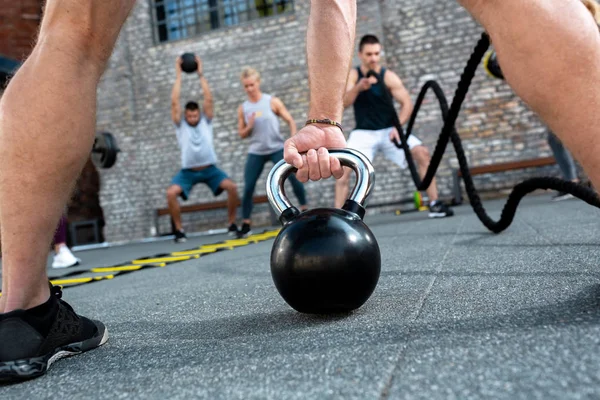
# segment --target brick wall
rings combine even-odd
[[[30,53],[37,31],[40,20],[43,0],[22,0],[16,1],[4,0],[0,8],[0,54],[4,56],[18,60],[22,60]]]
[[[422,85],[429,79],[434,79],[442,85],[450,103],[466,62],[483,30],[457,2],[398,0],[389,0],[382,3],[384,38],[388,65],[399,74],[415,99]],[[546,130],[534,113],[517,98],[505,82],[489,78],[480,66],[470,89],[457,123],[457,130],[462,139],[469,164],[478,165],[552,155],[546,141]],[[438,105],[431,93],[428,102],[420,112],[415,132],[432,150],[442,127]],[[489,190],[509,188],[532,174],[554,174],[559,170],[550,168],[480,176],[474,178],[476,187]],[[442,162],[438,176],[441,192],[445,195],[451,183],[450,168],[458,166],[453,150],[449,148]]]
[[[308,104],[307,72],[304,52],[308,2],[297,1],[294,15],[260,20],[174,42],[154,44],[152,31],[150,1],[139,1],[126,24],[98,92],[98,128],[108,130],[117,135],[121,149],[118,162],[111,170],[103,171],[101,199],[106,220],[105,234],[109,241],[148,236],[151,232],[153,209],[166,206],[165,191],[172,177],[179,169],[180,157],[170,116],[170,92],[174,79],[174,61],[176,56],[189,50],[203,57],[206,76],[213,91],[215,102],[215,143],[221,167],[238,183],[241,194],[247,143],[239,139],[236,130],[236,108],[246,98],[237,78],[242,66],[249,65],[261,71],[263,78],[262,91],[276,95],[282,99],[299,125],[305,117]],[[427,0],[359,0],[357,38],[366,33],[375,33],[383,40],[386,64],[399,74],[415,99],[422,84],[428,79],[437,79],[451,98],[465,63],[482,30],[456,3]],[[503,82],[487,78],[480,69],[457,125],[470,161],[472,165],[549,155],[544,128],[530,110],[520,102]],[[408,171],[402,171],[379,157],[374,163],[377,173],[377,183],[371,203],[387,202],[411,196],[413,188]],[[420,114],[415,132],[432,150],[441,127],[437,105],[429,100]],[[183,216],[188,231],[225,226],[226,212],[222,211]],[[519,171],[514,173],[476,179],[476,186],[488,189],[508,188],[533,172]],[[333,181],[306,184],[311,206],[324,206],[333,204]],[[450,195],[451,169],[456,163],[452,150],[448,150],[438,174],[441,195]],[[183,77],[182,101],[199,98],[200,87],[194,74]],[[189,202],[213,201],[213,197],[206,187],[196,186]],[[268,216],[267,205],[256,207],[253,217],[257,222],[267,222]],[[353,125],[352,110],[347,110],[343,124],[348,132]],[[265,192],[266,168],[255,190],[258,195]],[[161,229],[168,230],[168,219],[164,218]],[[287,128],[282,124],[283,135],[288,136]],[[556,168],[544,171],[556,174]]]

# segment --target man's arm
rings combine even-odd
[[[390,91],[394,99],[400,104],[401,108],[399,118],[401,125],[405,125],[410,118],[414,107],[408,91],[403,84],[398,75],[393,72],[388,70],[384,77],[385,84]]]
[[[307,60],[309,71],[309,80],[311,96],[308,118],[313,119],[319,119],[328,118],[339,122],[342,118],[343,108],[343,100],[354,45],[356,18],[356,0],[312,0],[307,35]]]
[[[308,117],[313,120],[327,118],[340,122],[343,111],[343,96],[350,67],[355,37],[356,17],[356,0],[312,0],[307,33],[307,60],[309,72],[310,102]],[[316,180],[329,177],[333,174],[338,179],[344,174],[338,159],[328,154],[327,148],[346,148],[345,137],[339,128],[324,124],[312,124],[303,128],[293,137],[286,141],[284,153],[285,160],[299,169],[296,175],[298,179],[305,182],[309,179]],[[308,152],[304,156],[299,153]]]
[[[346,92],[343,98],[343,107],[346,108],[353,104],[361,91],[361,87],[357,84],[358,76],[358,72],[353,67],[350,71],[346,87]]]
[[[294,136],[296,134],[297,130],[296,124],[293,118],[287,109],[284,104],[280,99],[276,97],[272,97],[271,102],[271,108],[274,113],[278,116],[282,118],[288,125],[290,130],[290,136]]]
[[[181,122],[181,108],[180,103],[181,81],[181,77],[182,73],[181,66],[181,59],[182,58],[178,57],[176,63],[176,79],[172,89],[171,98],[171,117],[173,122],[178,126]]]
[[[254,123],[254,115],[249,118],[248,124],[246,124],[244,117],[242,104],[238,108],[238,133],[241,138],[244,139],[250,136],[252,132]]]
[[[343,102],[344,108],[345,108],[353,104],[360,93],[370,89],[372,85],[377,83],[377,78],[373,76],[368,78],[364,77],[358,80],[358,73],[355,69],[351,69],[350,74],[347,85],[346,92],[344,95]]]
[[[212,94],[206,78],[202,77],[201,76],[200,80],[202,88],[204,100],[203,103],[203,112],[208,120],[212,120],[214,116],[214,106]]]
[[[214,115],[214,104],[211,90],[206,79],[203,74],[203,69],[202,60],[196,55],[196,60],[198,67],[197,72],[199,76],[200,82],[202,89],[204,99],[202,109],[204,114],[209,121],[213,119]]]

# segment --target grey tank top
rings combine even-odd
[[[249,153],[259,155],[263,155],[270,154],[283,149],[284,140],[280,133],[278,117],[271,109],[271,102],[272,96],[267,94],[263,93],[259,101],[254,104],[248,100],[242,104],[245,122],[247,123],[250,116],[254,113],[255,117],[254,127],[250,135]]]

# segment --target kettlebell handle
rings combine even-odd
[[[367,199],[370,195],[375,182],[375,172],[373,166],[366,156],[356,150],[347,148],[345,149],[335,149],[329,150],[329,153],[339,159],[342,166],[350,167],[356,173],[356,183],[350,195],[349,199],[344,206],[344,210],[349,206],[349,210],[359,214],[361,218],[364,216],[364,207]],[[279,215],[280,220],[289,220],[299,213],[286,196],[284,186],[285,180],[293,173],[297,171],[297,169],[283,160],[281,160],[272,168],[268,176],[266,188],[269,201],[271,205]],[[352,203],[358,204],[362,212],[351,208]]]

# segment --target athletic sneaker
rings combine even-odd
[[[454,214],[453,210],[441,201],[435,201],[430,204],[429,209],[429,218],[441,218],[453,216]]]
[[[557,192],[557,194],[552,197],[552,201],[561,201],[571,199],[575,197],[569,193],[563,192]]]
[[[246,237],[252,234],[252,233],[250,225],[251,224],[245,223],[244,222],[240,231],[240,237]]]
[[[66,268],[75,266],[81,264],[81,259],[75,257],[67,246],[60,246],[58,253],[54,255],[53,259],[52,268]]]
[[[227,232],[229,236],[237,236],[239,235],[239,231],[237,225],[234,223],[233,223],[228,227],[228,231]]]
[[[79,354],[97,347],[105,343],[108,339],[108,332],[102,323],[76,314],[70,305],[61,299],[62,291],[58,286],[51,286],[51,296],[46,303],[28,310],[17,310],[0,315],[0,382],[4,383],[24,380],[33,378],[43,375],[54,362],[62,358]]]
[[[183,243],[187,241],[187,237],[185,233],[183,231],[175,230],[174,234],[175,236],[174,240],[176,244],[177,243]]]

